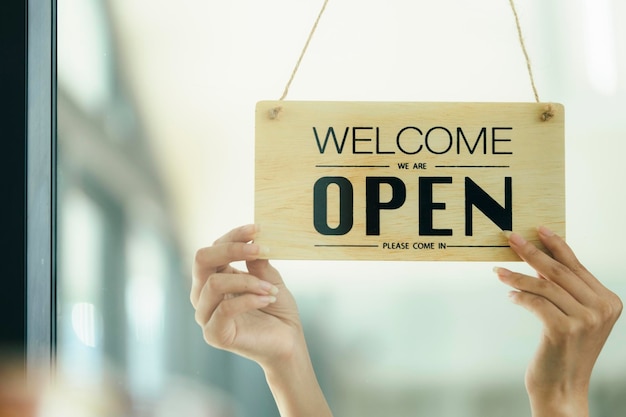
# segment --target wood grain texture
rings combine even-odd
[[[255,241],[270,248],[270,259],[287,259],[502,261],[519,260],[509,248],[499,226],[479,208],[471,204],[468,212],[466,191],[468,180],[481,190],[500,207],[500,214],[506,213],[506,177],[510,178],[510,215],[513,229],[538,245],[535,227],[542,224],[565,236],[564,107],[554,103],[555,116],[547,122],[540,119],[546,104],[535,103],[339,102],[261,101],[256,108],[255,222],[262,228]],[[326,177],[345,178],[353,190],[351,221],[345,220],[348,203],[344,201],[344,221],[340,216],[339,185],[322,186],[325,201],[313,200],[316,181]],[[314,211],[319,217],[321,202],[328,208],[323,220],[327,229],[351,227],[339,235],[325,235],[314,225]],[[385,204],[400,197],[402,186],[405,193],[404,200],[396,209],[385,208]],[[430,232],[420,220],[420,214],[432,217]],[[371,227],[379,217],[379,234],[366,234]],[[450,236],[432,236],[433,230],[451,230]],[[469,220],[472,224],[471,236],[466,234]],[[394,187],[384,182],[393,177]],[[368,180],[371,188],[366,196]]]

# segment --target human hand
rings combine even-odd
[[[553,417],[564,416],[571,417],[588,416],[588,388],[593,367],[614,325],[621,313],[623,306],[618,296],[606,288],[581,264],[565,241],[545,227],[539,227],[538,232],[539,238],[552,255],[547,255],[515,233],[509,235],[510,246],[521,258],[537,271],[538,279],[501,268],[494,269],[501,281],[516,289],[510,293],[511,300],[535,314],[544,325],[538,349],[526,371],[525,381],[531,404],[533,417]]]
[[[197,250],[193,270],[193,279],[190,299],[196,311],[195,316],[196,322],[202,327],[204,338],[209,345],[232,352],[256,361],[262,366],[270,366],[275,363],[280,362],[293,353],[295,343],[302,339],[302,330],[296,304],[277,270],[272,267],[267,260],[259,260],[258,256],[267,255],[267,249],[252,242],[258,230],[256,225],[247,225],[235,229],[220,238],[211,246]],[[246,261],[247,271],[242,271],[237,269],[229,264],[237,261]]]
[[[317,380],[309,355],[295,300],[285,285],[279,273],[266,261],[257,258],[268,255],[267,249],[252,242],[259,229],[256,225],[248,225],[233,230],[217,240],[213,245],[197,251],[193,268],[193,280],[190,298],[196,311],[195,316],[197,322],[202,328],[205,341],[214,347],[230,351],[257,362],[263,369],[281,415],[285,417],[333,417]],[[247,272],[236,269],[229,263],[238,261],[246,261]]]

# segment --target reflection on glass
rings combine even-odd
[[[62,341],[57,348],[58,360],[65,371],[77,378],[90,378],[99,379],[103,371],[103,348],[101,342],[101,320],[96,306],[101,306],[103,302],[101,295],[103,262],[102,241],[104,223],[101,210],[81,191],[67,192],[61,204],[59,234],[62,240],[58,244],[64,250],[60,251],[59,273],[63,278],[58,288],[59,297],[64,302],[59,304],[59,313],[58,338]]]
[[[131,226],[126,242],[128,266],[125,303],[128,323],[127,349],[128,359],[127,369],[130,389],[138,396],[150,399],[157,398],[165,383],[165,353],[166,343],[164,331],[165,310],[165,289],[168,276],[167,252],[162,246],[162,238],[155,231],[142,229]]]
[[[99,0],[59,0],[56,7],[63,13],[59,13],[57,38],[59,46],[58,51],[58,81],[62,88],[76,100],[80,107],[89,112],[93,112],[102,110],[111,96],[112,84],[110,51],[109,26],[105,12],[105,3]]]
[[[99,330],[99,326],[96,326],[96,313],[94,304],[84,302],[80,302],[73,305],[71,309],[71,317],[72,327],[77,338],[81,342],[86,346],[92,348],[96,347],[96,331]]]

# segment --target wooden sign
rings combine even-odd
[[[564,137],[564,110],[562,105],[552,104],[553,117],[544,121],[545,103],[424,103],[402,102],[315,102],[263,101],[256,106],[255,221],[261,229],[255,241],[270,248],[270,259],[285,259],[501,261],[518,260],[501,231],[512,229],[539,246],[535,228],[543,224],[563,236],[565,231]]]

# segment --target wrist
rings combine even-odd
[[[588,417],[589,415],[588,408],[586,404],[583,406],[578,406],[571,404],[531,404],[531,413],[532,417]]]
[[[570,392],[549,390],[551,391],[529,392],[529,397],[532,413],[532,417],[589,417],[588,396],[587,390],[582,390]]]
[[[291,351],[280,356],[271,361],[261,365],[265,374],[267,382],[275,397],[284,392],[290,392],[290,396],[295,395],[291,391],[296,389],[300,390],[305,387],[314,387],[318,384],[308,350],[303,336],[294,342]],[[276,398],[277,402],[280,399]]]
[[[313,369],[305,340],[303,335],[297,335],[293,340],[288,349],[283,350],[280,354],[267,359],[263,362],[259,362],[268,380],[276,381],[289,380],[298,377],[303,377],[309,374]]]
[[[278,361],[274,361],[261,365],[265,373],[266,379],[282,417],[333,417],[317,380],[303,335],[294,344],[293,349],[290,355],[285,355]]]

